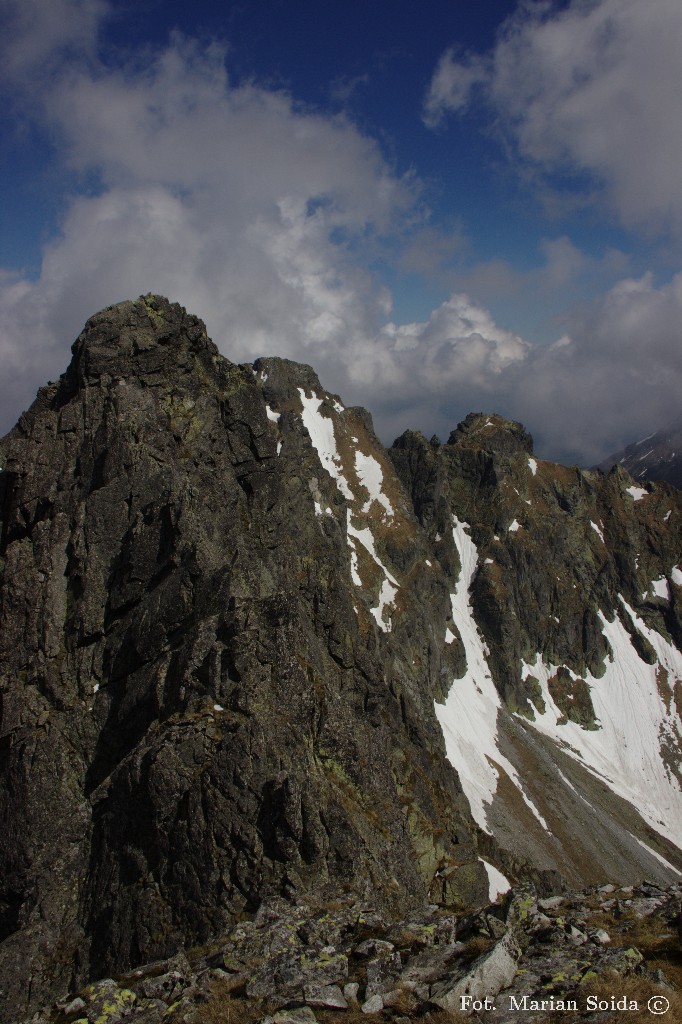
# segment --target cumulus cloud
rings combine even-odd
[[[459,294],[449,298],[424,323],[384,324],[391,310],[391,294],[366,267],[381,238],[400,239],[406,222],[413,227],[403,258],[414,270],[462,245],[459,235],[418,226],[418,192],[414,179],[400,179],[385,162],[377,146],[343,117],[324,116],[296,105],[290,95],[253,84],[232,85],[227,74],[225,49],[216,44],[204,48],[178,35],[148,62],[114,67],[93,64],[91,57],[52,69],[35,111],[59,138],[61,159],[90,191],[75,191],[65,206],[60,234],[45,246],[40,276],[35,282],[7,273],[0,280],[5,407],[12,419],[43,380],[57,375],[67,362],[67,347],[88,315],[106,304],[147,291],[163,292],[201,315],[222,352],[237,361],[273,353],[313,363],[326,386],[373,407],[384,438],[393,427],[405,428],[407,414],[442,404],[451,420],[453,399],[465,404],[475,389],[490,394],[509,365],[525,358],[529,347],[520,337],[497,326],[488,311]],[[41,53],[49,33],[44,25],[39,33]]]
[[[553,3],[524,3],[501,31],[495,50],[485,57],[446,52],[436,68],[425,104],[425,118],[429,124],[438,123],[446,114],[462,110],[469,102],[474,84],[483,90],[497,121],[514,141],[519,156],[537,167],[562,176],[564,188],[570,175],[588,175],[592,185],[598,183],[597,197],[606,198],[625,226],[682,234],[682,193],[679,187],[679,169],[682,164],[682,64],[679,58],[679,40],[682,35],[682,5],[676,0],[574,0],[565,8]]]
[[[613,451],[665,425],[679,413],[679,397],[682,392],[682,350],[679,343],[679,327],[682,317],[682,273],[675,276],[667,284],[657,287],[648,273],[639,279],[623,279],[587,309],[567,319],[567,333],[549,347],[536,347],[515,383],[510,411],[533,426],[541,446],[566,460],[594,464]]]
[[[54,376],[66,364],[69,344],[88,315],[103,305],[147,291],[163,292],[203,316],[218,345],[233,359],[247,359],[272,352],[313,362],[338,380],[345,346],[373,336],[391,304],[387,290],[362,266],[362,249],[397,229],[399,216],[414,202],[413,187],[390,171],[377,146],[342,117],[326,117],[298,107],[289,95],[250,84],[232,87],[225,69],[225,49],[215,44],[205,49],[178,36],[148,63],[110,69],[84,60],[54,68],[33,110],[58,140],[62,160],[88,189],[76,189],[66,203],[60,234],[45,247],[40,276],[34,282],[6,272],[0,281],[5,410],[15,417],[17,396],[24,402],[47,375]],[[41,53],[49,33],[44,24],[39,31]]]
[[[3,16],[3,35],[0,44],[0,77],[32,91],[39,86],[59,63],[65,60],[84,60],[95,56],[99,31],[102,21],[110,12],[108,0],[0,0],[0,11]]]
[[[108,304],[152,290],[169,296],[204,318],[211,335],[227,357],[240,361],[274,353],[314,364],[325,386],[372,408],[381,437],[389,441],[409,425],[444,436],[471,409],[495,410],[522,420],[544,439],[544,451],[582,451],[593,461],[667,418],[680,389],[680,356],[676,333],[682,311],[682,278],[658,288],[650,277],[624,281],[589,310],[566,320],[564,341],[546,350],[499,324],[476,293],[460,287],[422,322],[390,323],[391,294],[369,267],[384,245],[404,271],[432,274],[465,246],[458,231],[442,232],[421,220],[418,181],[395,174],[376,145],[343,116],[328,116],[301,106],[286,92],[229,80],[225,48],[175,36],[163,50],[103,63],[96,54],[97,29],[108,8],[98,0],[54,0],[69,29],[53,19],[49,4],[26,0],[32,23],[17,0],[4,0],[19,54],[11,70],[12,94],[55,142],[62,175],[68,169],[74,188],[64,197],[60,233],[45,245],[40,273],[34,280],[11,268],[0,271],[1,430],[8,429],[45,380],[56,377],[67,365],[68,347],[89,314]],[[532,278],[499,262],[480,269],[479,284],[526,293],[561,289],[596,266],[565,237],[544,243],[545,263]],[[594,450],[594,435],[604,439],[601,450]]]
[[[470,101],[472,92],[476,87],[487,83],[490,75],[490,69],[485,58],[475,54],[459,54],[451,47],[441,57],[432,78],[424,106],[424,120],[428,127],[435,128],[442,123],[446,113],[457,112],[465,109]]]

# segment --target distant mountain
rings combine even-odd
[[[616,464],[621,465],[633,478],[641,480],[659,480],[667,482],[682,489],[682,415],[665,428],[629,445],[624,449],[608,457],[597,467],[607,472]]]
[[[478,905],[521,880],[542,886],[675,881],[682,874],[681,710],[682,691],[682,493],[666,484],[635,483],[620,466],[607,475],[537,460],[524,427],[495,415],[470,414],[443,444],[408,430],[387,450],[377,441],[369,414],[324,391],[312,368],[272,357],[237,366],[219,353],[200,320],[163,298],[148,296],[104,310],[88,321],[62,379],[45,387],[0,447],[0,1022],[14,1024],[70,989],[215,940],[270,901],[314,899],[330,907],[365,898],[387,915],[435,905],[448,912]]]

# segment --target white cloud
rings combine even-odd
[[[0,77],[32,91],[41,84],[56,65],[67,60],[84,60],[95,56],[98,33],[102,21],[110,11],[108,0],[1,0],[0,8],[3,18],[3,30],[0,42]]]
[[[679,343],[679,325],[682,319],[682,274],[678,274],[667,284],[657,287],[648,273],[641,279],[623,279],[590,308],[568,319],[566,334],[550,347],[536,347],[515,384],[511,412],[535,427],[545,449],[562,453],[564,458],[592,464],[639,437],[665,425],[679,413],[679,397],[682,392],[682,349]]]
[[[575,0],[563,10],[552,3],[525,3],[507,23],[487,64],[474,54],[459,60],[448,50],[435,71],[425,107],[426,121],[434,124],[447,113],[463,109],[470,97],[472,83],[481,84],[486,73],[485,91],[499,124],[511,134],[521,157],[546,170],[566,176],[577,173],[592,176],[603,186],[603,194],[625,225],[639,229],[682,232],[682,193],[679,187],[679,169],[682,164],[682,63],[678,52],[682,32],[682,5],[676,0]]]
[[[469,104],[472,92],[477,86],[487,83],[490,72],[486,60],[474,54],[467,54],[457,57],[454,49],[450,48],[442,55],[434,73],[424,105],[424,120],[428,126],[434,128],[441,124],[446,113],[461,111]]]
[[[374,143],[342,117],[326,117],[297,107],[289,95],[250,85],[231,87],[225,69],[223,49],[214,45],[205,50],[178,36],[148,66],[111,70],[70,63],[52,75],[35,109],[57,135],[64,160],[91,185],[96,180],[94,195],[74,195],[66,202],[60,235],[45,247],[39,280],[23,281],[7,273],[0,281],[0,312],[6,368],[13,370],[2,386],[6,409],[15,417],[17,396],[24,400],[47,375],[54,376],[66,365],[69,345],[87,316],[102,306],[149,290],[164,293],[201,315],[224,353],[237,360],[273,353],[309,361],[338,379],[346,345],[358,347],[375,334],[391,303],[385,288],[362,265],[361,253],[376,237],[391,234],[414,199],[412,185],[393,174]]]
[[[82,16],[67,42],[51,22],[37,17],[44,5],[32,5],[38,38],[31,46],[24,21],[19,34],[26,68],[40,54],[47,72],[39,92],[22,95],[56,140],[62,160],[87,188],[65,198],[61,232],[45,246],[40,276],[31,281],[10,270],[0,272],[1,429],[8,429],[42,382],[59,374],[68,363],[70,345],[86,318],[102,306],[149,291],[162,292],[204,318],[217,346],[234,361],[273,353],[314,364],[325,386],[370,407],[386,440],[410,426],[445,435],[472,408],[495,410],[520,419],[545,438],[545,448],[582,447],[591,460],[595,435],[610,449],[672,416],[667,408],[680,392],[680,356],[677,334],[682,308],[682,280],[657,288],[650,278],[624,282],[585,314],[568,318],[563,344],[547,350],[500,326],[478,295],[468,299],[461,286],[423,322],[385,324],[392,296],[367,267],[381,240],[411,242],[403,252],[405,268],[428,268],[451,259],[463,243],[456,231],[448,235],[418,221],[417,182],[396,176],[375,144],[346,120],[301,108],[285,92],[229,83],[223,47],[204,48],[176,36],[163,52],[125,67],[104,66],[94,59],[98,3],[57,0]],[[598,267],[565,237],[544,242],[545,264],[534,275],[517,273],[501,262],[479,270],[486,287],[525,293],[562,289]]]

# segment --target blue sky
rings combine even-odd
[[[203,318],[222,352],[238,362],[273,353],[313,364],[325,387],[369,408],[385,443],[408,427],[444,437],[469,410],[495,411],[522,421],[534,434],[539,455],[587,465],[677,416],[682,382],[682,111],[682,5],[676,0],[609,0],[434,2],[240,2],[133,0],[0,0],[0,51],[2,211],[0,225],[0,431],[9,429],[40,384],[64,371],[72,342],[88,315],[108,304],[152,290],[166,294]]]

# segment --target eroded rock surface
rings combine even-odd
[[[647,877],[664,886],[682,870],[679,773],[682,616],[682,506],[679,492],[663,485],[638,486],[620,469],[606,476],[536,461],[527,431],[498,417],[471,414],[443,445],[408,432],[388,452],[376,439],[369,414],[324,391],[312,368],[272,358],[239,367],[220,355],[200,320],[164,299],[149,296],[106,309],[87,322],[64,377],[45,388],[0,446],[0,1022],[10,1024],[71,991],[73,1005],[60,1024],[98,1013],[116,997],[127,1014],[187,1011],[186,962],[168,959],[244,927],[245,943],[255,940],[253,913],[289,919],[279,903],[370,907],[379,931],[357,939],[377,942],[359,974],[341,932],[327,935],[327,922],[305,912],[296,938],[249,968],[244,998],[265,999],[272,984],[311,1003],[285,1010],[310,1013],[354,1001],[398,1015],[426,1002],[418,987],[442,984],[439,999],[481,984],[494,971],[506,986],[516,953],[509,927],[497,914],[488,915],[492,947],[475,983],[452,938],[421,943],[434,923],[476,906],[521,880],[532,880],[549,897],[564,875],[574,886]],[[422,962],[384,931],[397,914],[424,954]],[[143,989],[111,980],[154,960],[162,964]],[[301,969],[298,944],[315,949],[315,970]],[[574,957],[581,928],[567,940]]]
[[[82,981],[170,954],[179,946],[207,941],[267,896],[305,889],[371,892],[380,905],[404,907],[424,899],[438,870],[469,865],[459,884],[462,903],[479,900],[487,890],[486,875],[476,856],[471,819],[455,773],[445,761],[432,701],[443,677],[456,671],[461,652],[444,650],[435,625],[448,612],[445,576],[421,571],[426,552],[414,514],[383,456],[391,510],[369,500],[357,472],[349,481],[358,493],[351,530],[376,539],[375,561],[358,538],[352,565],[346,499],[322,463],[302,419],[306,409],[322,431],[339,418],[361,468],[370,467],[374,439],[368,414],[343,408],[322,390],[312,370],[276,359],[240,367],[221,357],[198,319],[165,300],[150,297],[114,306],[92,318],[74,345],[72,364],[59,383],[47,386],[1,445],[2,585],[0,596],[0,651],[2,670],[2,772],[0,856],[0,988],[5,1006],[31,1005]],[[381,586],[399,572],[402,620],[391,630]],[[362,591],[353,585],[352,572],[366,581]]]

